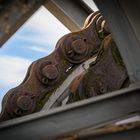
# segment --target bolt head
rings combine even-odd
[[[75,53],[80,54],[82,54],[86,52],[87,48],[86,44],[85,44],[84,40],[80,39],[73,41],[72,46],[73,49]]]
[[[26,95],[27,96],[22,96],[18,97],[17,102],[17,106],[22,110],[26,111],[31,109],[33,104],[32,100],[31,99],[31,98]]]
[[[49,65],[45,66],[42,70],[42,74],[46,77],[51,80],[56,79],[58,75],[58,71],[56,66],[54,65]]]

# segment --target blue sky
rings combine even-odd
[[[47,9],[42,6],[35,13],[8,41],[4,44],[0,50],[0,67],[1,65],[0,72],[0,102],[1,102],[4,95],[9,89],[18,85],[22,81],[25,76],[27,69],[31,63],[33,61],[37,59],[47,55],[52,52],[55,47],[56,42],[64,35],[70,32],[67,28],[52,15]]]

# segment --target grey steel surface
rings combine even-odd
[[[0,123],[0,140],[13,139],[18,139],[22,140],[35,139],[52,138],[66,134],[71,134],[69,133],[75,132],[88,127],[94,126],[95,128],[111,122],[116,121],[121,118],[140,111],[140,85],[135,85],[137,86],[126,89],[121,90],[104,95],[85,100],[78,102],[62,107],[53,109],[47,112],[44,111],[23,117]]]
[[[140,81],[140,27],[139,29],[140,21],[140,13],[139,15],[140,7],[140,1],[138,0],[133,1],[131,0],[94,0],[100,11],[101,11],[105,18],[109,26],[114,39],[115,40],[118,47],[125,63],[131,80],[138,81]]]
[[[92,126],[96,127],[104,125],[123,117],[140,111],[140,86],[138,86],[114,92],[101,96],[68,105],[64,107],[53,109],[48,112],[44,111],[23,117],[5,122],[0,123],[0,140],[15,139],[26,140],[35,139],[51,138],[74,132]],[[138,0],[133,1],[131,0],[94,0],[102,12],[110,27],[113,36],[118,46],[128,70],[128,72],[132,80],[140,81],[140,62],[139,60],[140,48],[139,44],[140,40],[139,36],[140,34],[139,28],[140,22],[139,13],[140,5]],[[139,138],[139,128],[135,131],[127,131],[126,139],[122,133],[116,135],[115,138],[112,136],[116,134],[107,135],[101,138],[109,140],[115,139],[116,138],[120,140],[130,139],[130,138],[134,140]],[[16,30],[12,29],[11,34],[8,34],[5,40]],[[75,27],[74,30],[78,27],[75,23]],[[97,140],[102,140],[99,136]],[[21,22],[18,27],[24,22]],[[78,16],[74,13],[76,18]]]
[[[140,127],[136,127],[138,128],[134,128],[126,131],[110,133],[104,134],[98,136],[86,135],[88,136],[78,138],[78,140],[139,140],[140,138]]]
[[[45,0],[44,2],[44,6],[57,18],[69,29],[72,31],[75,31],[81,29],[83,26],[83,24],[85,20],[90,13],[92,13],[92,10],[88,7],[87,6],[85,3],[80,0]]]

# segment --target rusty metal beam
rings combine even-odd
[[[2,47],[3,43],[13,35],[19,28],[38,8],[42,5],[42,0],[19,0],[21,1],[16,0],[12,0],[8,1],[3,0],[1,1],[0,2],[0,47]]]

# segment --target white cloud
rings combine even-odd
[[[26,35],[21,35],[15,36],[15,39],[21,40],[28,43],[28,42],[34,44],[38,44],[43,46],[47,46],[45,47],[50,46],[51,46],[53,50],[55,47],[55,45],[57,41],[54,42],[52,39],[47,39],[47,37],[44,37],[46,36],[38,33],[35,34],[37,35],[33,35],[29,36],[28,35],[24,36]]]
[[[0,58],[0,66],[1,64],[0,73],[0,87],[7,86],[16,86],[24,79],[27,69],[31,63],[31,61],[29,61],[29,60],[17,57],[9,56],[5,55],[1,55]]]
[[[1,102],[3,97],[9,89],[10,89],[19,85],[23,80],[26,74],[27,69],[31,63],[32,62],[26,59],[10,56],[4,55],[0,55],[0,67],[1,65],[0,72],[0,102]],[[1,104],[0,106],[0,112],[1,110]]]
[[[32,46],[27,48],[31,49],[30,50],[43,53],[48,54],[50,53],[50,49],[46,47],[46,48],[39,46]]]

